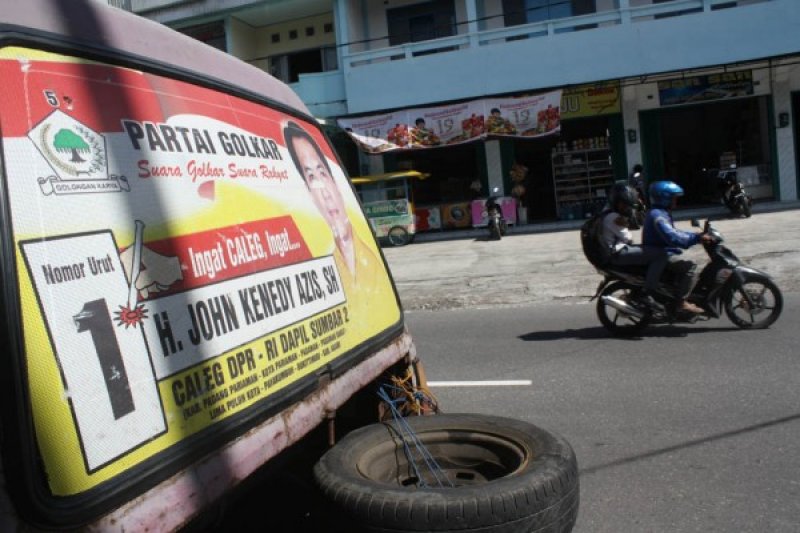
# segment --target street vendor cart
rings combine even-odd
[[[416,232],[415,214],[411,181],[415,179],[428,179],[429,174],[411,170],[384,174],[353,177],[351,180],[362,202],[366,214],[376,236],[394,246],[402,246],[411,242]]]

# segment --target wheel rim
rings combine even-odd
[[[391,244],[395,246],[401,246],[406,244],[408,240],[408,232],[403,228],[399,227],[395,227],[390,229],[388,233],[388,237]]]
[[[778,308],[778,300],[773,288],[758,281],[752,281],[746,283],[739,289],[733,292],[731,298],[730,309],[734,316],[743,323],[755,326],[769,320]],[[746,292],[752,302],[752,306],[744,294]]]
[[[632,331],[637,331],[644,327],[648,320],[647,316],[640,318],[633,317],[625,314],[613,307],[604,303],[601,299],[598,303],[601,320],[608,330],[617,332]],[[603,292],[602,296],[612,296],[629,303],[633,303],[633,290],[628,287],[622,287],[618,286]]]
[[[391,486],[413,489],[428,487],[456,487],[485,484],[493,480],[508,476],[522,469],[530,459],[526,450],[510,440],[494,435],[471,431],[450,429],[445,431],[421,432],[415,434],[430,455],[425,460],[414,444],[403,441],[398,435],[372,448],[358,460],[356,468],[363,477],[372,481]]]

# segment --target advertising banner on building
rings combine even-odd
[[[197,437],[234,429],[233,422],[274,404],[285,390],[400,322],[402,314],[368,223],[330,146],[314,124],[229,94],[148,73],[21,48],[0,48],[2,154],[12,228],[2,228],[15,247],[23,328],[25,368],[38,450],[53,495],[72,496],[129,473],[161,454],[194,454]]]
[[[752,71],[748,70],[697,76],[658,82],[659,98],[661,106],[668,106],[752,95],[754,91],[753,84]]]
[[[562,94],[561,103],[561,118],[563,120],[621,113],[620,87],[618,82],[607,82],[565,89]]]
[[[403,110],[388,114],[338,120],[339,126],[349,133],[358,146],[364,151],[378,153],[401,149],[430,148],[484,139],[490,136],[535,137],[560,132],[560,116],[561,90],[528,97],[484,99],[449,105]]]

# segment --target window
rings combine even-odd
[[[224,23],[221,21],[178,29],[176,30],[180,32],[213,47],[223,51],[227,51],[225,30]]]
[[[571,1],[567,0],[525,0],[524,5],[527,22],[536,22],[554,19],[570,17],[572,14],[572,8]]]
[[[679,16],[687,14],[702,12],[704,8],[700,7],[700,8],[689,9],[677,11],[670,13],[658,15],[653,16],[655,19],[666,18],[675,16]],[[667,3],[675,0],[653,0],[653,4]]]
[[[502,0],[505,25],[510,26],[562,18],[597,12],[595,0]]]
[[[336,47],[323,47],[274,56],[270,57],[270,74],[287,83],[293,83],[299,81],[299,75],[304,74],[332,71],[338,69],[338,60]]]
[[[298,35],[298,34],[297,30],[290,30],[289,33],[289,39],[292,40],[297,39]]]
[[[271,35],[271,42],[274,43],[279,43],[280,41],[280,35],[279,33],[275,33]]]
[[[323,28],[325,33],[332,33],[333,31],[333,23],[325,23]]]
[[[453,35],[457,33],[455,25],[455,9],[453,0],[435,0],[404,7],[395,8],[387,10],[387,19],[390,45],[394,46],[410,42],[419,42]]]
[[[305,28],[305,35],[308,37],[310,37],[314,35],[315,33],[315,28],[312,26]]]

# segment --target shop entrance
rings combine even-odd
[[[525,193],[520,199],[521,204],[527,208],[528,221],[552,220],[556,218],[555,196],[552,172],[551,153],[559,137],[552,136],[543,139],[531,140],[515,140],[514,145],[514,161],[528,169],[528,173],[523,184],[525,188]]]
[[[472,205],[471,201],[478,193],[470,187],[475,182],[486,184],[485,157],[483,143],[474,142],[466,144],[436,148],[411,150],[406,152],[384,154],[384,167],[387,172],[410,170],[415,170],[430,175],[429,180],[414,180],[411,184],[415,205],[417,231],[464,228],[473,226]],[[484,189],[482,195],[487,196]]]
[[[560,136],[527,141],[519,140],[515,142],[514,160],[529,169],[524,200],[528,208],[528,220],[574,219],[589,216],[605,204],[607,191],[615,181],[627,177],[621,115],[615,114],[602,116],[578,118],[562,121]]]
[[[716,171],[735,163],[739,177],[753,196],[759,198],[772,197],[772,159],[770,145],[770,118],[768,97],[758,97],[646,112],[641,113],[643,151],[645,156],[646,177],[650,182],[662,179],[673,180],[686,190],[682,205],[698,205],[717,201]]]
[[[483,144],[474,142],[462,145],[437,148],[415,150],[396,154],[394,162],[390,163],[388,153],[385,158],[387,171],[404,170],[414,170],[429,174],[431,179],[414,182],[414,192],[417,203],[421,205],[436,204],[444,202],[465,201],[472,199],[470,185],[474,179],[479,178],[477,151],[483,151]]]

